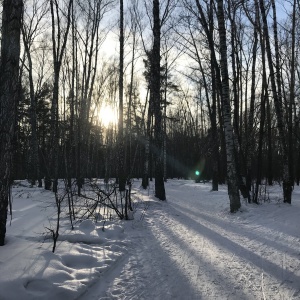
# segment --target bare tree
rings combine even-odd
[[[279,71],[279,59],[278,46],[276,18],[276,10],[274,2],[273,4],[273,11],[274,33],[275,45],[276,67],[276,74],[274,70],[270,40],[267,17],[264,1],[260,0],[260,8],[262,16],[263,24],[263,29],[266,41],[266,50],[268,61],[269,68],[270,72],[270,78],[272,91],[277,119],[277,123],[282,150],[283,166],[283,170],[282,174],[283,180],[283,194],[284,202],[291,203],[293,184],[291,180],[289,172],[288,153],[288,149],[285,137],[286,136],[285,127],[283,121],[282,101],[281,88],[281,81],[280,74],[276,76]],[[276,78],[277,80],[277,87],[276,84]]]
[[[68,35],[71,22],[71,14],[72,10],[73,0],[69,0],[67,8],[66,19],[66,27],[64,31],[62,29],[61,18],[61,14],[59,4],[57,0],[50,0],[50,6],[52,25],[52,41],[53,63],[53,71],[54,75],[53,84],[53,94],[51,110],[51,135],[52,149],[51,153],[52,165],[52,171],[51,173],[53,181],[53,191],[57,193],[58,175],[58,168],[59,138],[59,106],[58,108],[59,100],[59,80],[63,57],[66,48],[67,40]]]
[[[254,154],[254,121],[255,99],[255,90],[257,77],[256,75],[257,61],[258,39],[258,33],[260,29],[259,8],[257,0],[254,0],[254,20],[250,15],[244,3],[244,10],[254,28],[253,27],[253,32],[254,40],[252,50],[252,61],[251,78],[250,105],[249,116],[246,123],[245,129],[247,136],[245,149],[246,171],[247,172],[246,177],[246,185],[249,192],[251,190],[252,176],[252,171],[251,167],[252,163],[252,159]],[[262,59],[263,66],[265,64],[264,58]],[[265,54],[263,50],[262,56],[264,57]],[[259,166],[261,166],[261,162],[259,162]],[[261,135],[263,132],[261,128],[261,130]],[[266,84],[265,80],[262,81]],[[264,92],[261,93],[264,95]],[[264,110],[261,111],[264,112]],[[261,121],[264,122],[264,120]]]
[[[45,2],[40,3],[36,0],[32,2],[31,12],[25,12],[22,27],[22,31],[23,43],[25,52],[27,59],[27,63],[26,67],[28,74],[29,83],[30,99],[30,113],[31,137],[30,142],[31,146],[30,157],[30,179],[32,184],[34,185],[36,180],[40,181],[39,182],[40,188],[42,184],[39,157],[39,148],[37,134],[37,123],[36,108],[37,104],[36,101],[35,88],[33,76],[33,71],[32,46],[35,39],[43,28],[44,27],[40,25],[43,19],[47,12],[47,8]]]

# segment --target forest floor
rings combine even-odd
[[[0,300],[27,299],[133,299],[192,299],[300,299],[300,187],[294,187],[292,205],[282,203],[280,186],[267,187],[261,195],[261,205],[243,203],[241,210],[234,214],[229,213],[229,203],[226,186],[220,186],[218,192],[212,192],[210,183],[196,183],[186,180],[169,180],[166,184],[167,201],[159,201],[154,198],[152,188],[145,191],[140,188],[140,181],[134,181],[134,221],[108,221],[104,223],[87,220],[75,224],[75,229],[71,231],[66,219],[61,225],[61,232],[55,253],[51,253],[52,241],[44,238],[45,229],[56,217],[53,205],[53,193],[44,190],[30,187],[24,183],[14,186],[13,191],[14,199],[12,224],[7,229],[7,244],[0,248]]]

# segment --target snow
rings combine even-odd
[[[229,203],[226,186],[220,186],[218,192],[212,192],[210,183],[196,183],[186,180],[170,180],[166,183],[167,201],[163,202],[155,199],[152,187],[145,191],[140,188],[141,182],[137,180],[133,184],[134,219],[129,221],[116,220],[95,222],[89,219],[74,224],[74,230],[71,230],[67,216],[62,220],[56,252],[52,253],[52,244],[48,228],[52,228],[56,218],[54,193],[30,186],[24,180],[13,187],[13,216],[10,227],[8,221],[6,245],[0,248],[0,300],[63,299],[211,299],[300,299],[300,188],[296,186],[293,195],[292,205],[282,203],[280,186],[267,187],[265,201],[261,195],[261,205],[247,204],[244,200],[240,212],[233,214],[229,214]]]

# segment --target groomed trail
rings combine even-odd
[[[163,202],[156,200],[153,196],[153,191],[138,190],[139,197],[142,198],[133,221],[129,222],[126,229],[129,241],[127,252],[115,266],[103,274],[104,275],[78,299],[129,299],[133,300],[144,299],[186,299],[190,300],[197,299],[300,299],[300,200],[299,189],[295,191],[292,206],[283,204],[280,200],[280,187],[269,190],[267,194],[271,201],[258,206],[243,204],[241,212],[230,214],[226,186],[221,186],[218,192],[211,192],[210,184],[196,184],[191,181],[176,180],[166,183],[167,201]]]

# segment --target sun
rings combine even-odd
[[[117,124],[118,120],[118,115],[116,109],[115,109],[108,105],[104,106],[102,106],[99,113],[99,119],[103,126],[108,127],[112,125]]]

